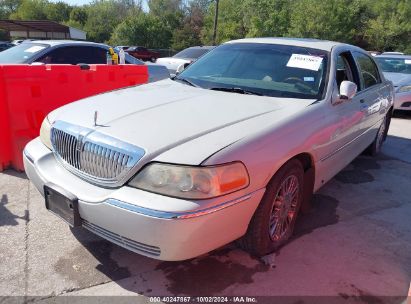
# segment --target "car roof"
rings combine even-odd
[[[404,55],[404,53],[395,51],[390,51],[388,52],[384,52],[381,54],[386,55]]]
[[[210,50],[216,47],[214,46],[192,46],[194,47],[185,48],[188,49],[205,49]]]
[[[411,55],[406,55],[390,54],[383,54],[375,56],[375,58],[387,58],[404,59],[411,59]]]
[[[33,40],[29,41],[23,41],[23,43],[30,43],[47,44],[51,46],[66,45],[93,45],[103,47],[109,47],[105,44],[92,42],[86,41],[66,40]]]
[[[350,45],[338,42],[309,38],[298,38],[276,37],[266,37],[262,38],[249,38],[234,40],[226,43],[256,43],[275,44],[295,46],[302,47],[307,47],[327,51],[331,51],[332,48],[339,45],[352,46]]]

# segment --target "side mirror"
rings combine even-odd
[[[354,97],[357,92],[357,85],[354,83],[350,81],[342,81],[342,82],[340,86],[340,92],[339,99],[343,101],[344,100],[350,100]]]
[[[179,65],[176,70],[176,75],[180,74],[190,63],[184,63],[180,65]]]

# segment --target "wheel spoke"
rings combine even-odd
[[[295,216],[296,210],[298,204],[299,190],[299,181],[295,175],[291,175],[286,178],[281,184],[279,188],[273,201],[273,205],[270,216],[269,221],[269,231],[271,239],[275,241],[280,241],[284,238],[288,236],[292,227],[293,220]]]

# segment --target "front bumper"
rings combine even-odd
[[[409,92],[395,93],[394,102],[394,109],[397,110],[406,110],[411,111],[411,91]]]
[[[246,231],[251,218],[263,195],[265,189],[261,189],[251,193],[241,193],[205,201],[188,201],[163,196],[125,186],[115,189],[107,189],[93,185],[75,176],[58,163],[52,152],[43,145],[38,137],[26,146],[23,157],[26,174],[44,197],[44,185],[51,182],[76,196],[79,202],[79,209],[83,227],[116,244],[143,255],[162,260],[182,260],[192,258],[210,251],[241,237]]]

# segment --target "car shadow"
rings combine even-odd
[[[27,180],[28,178],[25,172],[21,172],[13,169],[7,169],[3,171],[0,171],[0,173],[6,175],[19,178],[21,179],[25,179]]]
[[[395,110],[393,116],[393,118],[406,119],[411,119],[411,111],[399,110]]]

